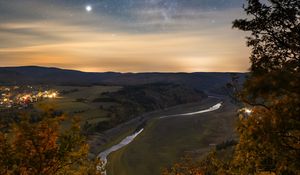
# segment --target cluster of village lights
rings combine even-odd
[[[1,89],[2,93],[0,95],[0,107],[9,108],[16,106],[19,107],[24,107],[28,106],[28,104],[39,101],[39,100],[44,99],[53,99],[58,97],[58,92],[53,90],[42,91],[38,91],[32,90],[33,91],[28,93],[24,92],[15,90],[19,88],[15,88],[11,89],[9,88],[3,88]]]

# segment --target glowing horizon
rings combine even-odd
[[[63,1],[43,2],[36,0],[21,1],[17,0],[8,1],[0,0],[0,58],[1,66],[20,66],[31,65],[81,70],[87,72],[105,72],[109,71],[118,72],[246,72],[249,66],[249,51],[245,43],[245,34],[237,30],[231,29],[231,23],[234,19],[242,17],[242,0],[231,0],[222,3],[216,0],[209,1],[205,0],[185,2],[176,0],[142,0],[138,2],[130,0],[76,1]]]

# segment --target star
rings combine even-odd
[[[85,8],[87,12],[91,12],[92,10],[92,6],[91,5],[87,5]]]

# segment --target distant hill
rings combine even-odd
[[[155,83],[172,83],[186,85],[194,88],[200,90],[207,91],[211,91],[218,92],[227,83],[231,81],[232,73],[209,73],[205,72],[193,73],[120,73],[114,72],[92,73],[83,72],[79,71],[54,68],[31,66],[26,66],[22,67],[0,67],[0,84],[36,84],[59,85],[93,85],[97,84],[118,85],[137,85]],[[243,82],[246,74],[242,73],[236,73],[240,77]]]
[[[55,68],[42,67],[32,66],[25,66],[23,67],[0,67],[0,83],[15,84],[78,84],[87,85],[97,83],[101,83],[102,80],[118,75],[118,73],[88,73],[74,70],[70,70]]]

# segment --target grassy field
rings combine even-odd
[[[191,112],[207,108],[217,103],[217,99],[204,100],[201,104],[185,105],[179,107],[175,107],[155,113],[153,118],[149,120],[143,133],[139,136],[132,143],[120,150],[114,153],[109,156],[109,161],[107,166],[109,175],[159,175],[162,169],[171,165],[180,159],[184,155],[189,152],[199,155],[205,154],[210,148],[209,144],[217,144],[231,137],[233,133],[234,113],[235,109],[233,105],[226,102],[223,108],[217,111],[193,116],[173,118],[157,119],[161,116],[182,113]],[[88,87],[66,86],[57,86],[53,88],[62,92],[59,98],[42,101],[37,104],[52,104],[54,108],[72,116],[80,116],[83,125],[87,120],[89,124],[98,123],[102,121],[109,120],[106,110],[103,110],[103,106],[106,107],[112,105],[111,102],[93,102],[93,100],[100,97],[103,92],[112,92],[117,91],[122,87],[112,86],[96,86]],[[112,139],[107,138],[103,133],[97,133],[91,136],[98,140],[105,139],[102,141],[93,143],[91,146],[92,150],[91,157],[95,156],[101,151],[117,143],[136,129],[133,124],[123,129],[117,136]]]
[[[73,86],[56,86],[52,88],[61,92],[59,98],[54,99],[50,99],[42,101],[34,105],[48,104],[54,107],[54,108],[72,116],[77,116],[81,118],[82,124],[87,120],[90,124],[95,123],[106,120],[109,120],[106,115],[106,112],[99,107],[104,106],[109,104],[101,103],[97,103],[91,102],[96,98],[100,97],[103,92],[112,92],[117,91],[122,87],[114,86],[93,86],[89,87]]]
[[[200,156],[205,154],[210,148],[209,144],[217,144],[228,139],[233,137],[233,131],[235,107],[227,101],[222,108],[216,111],[193,116],[172,118],[160,119],[157,118],[150,121],[142,134],[135,139],[132,143],[120,150],[111,154],[109,158],[108,169],[108,174],[111,175],[159,175],[162,169],[171,165],[177,161],[187,153],[192,153]],[[211,102],[211,104],[207,104],[201,107],[206,107],[216,102]],[[174,114],[178,113],[178,110],[173,110]],[[188,110],[197,110],[196,108]]]

